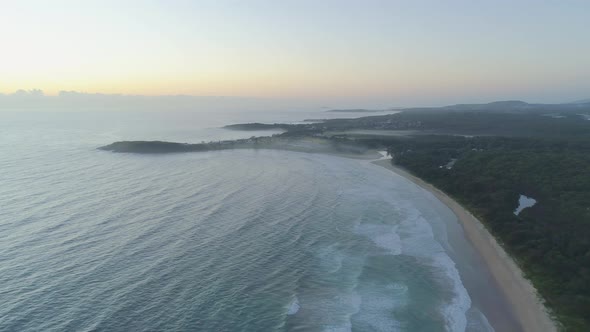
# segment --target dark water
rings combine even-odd
[[[473,304],[448,250],[445,219],[450,212],[413,184],[369,162],[329,156],[279,151],[229,151],[159,156],[118,154],[94,150],[117,139],[161,139],[191,141],[249,136],[253,133],[231,132],[214,128],[219,121],[242,120],[228,115],[211,120],[202,115],[180,114],[73,115],[1,114],[0,159],[0,331],[276,331],[280,330],[307,331],[489,331],[484,315]],[[278,120],[296,117],[289,113]]]

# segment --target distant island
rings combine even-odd
[[[279,129],[285,132],[267,137],[253,137],[248,139],[192,144],[140,141],[118,142],[99,148],[108,151],[134,153],[175,153],[247,148],[282,149],[307,152],[342,152],[350,155],[367,156],[378,149],[385,150],[392,156],[391,165],[443,191],[479,219],[517,263],[561,325],[570,331],[590,331],[590,210],[588,206],[590,191],[590,103],[550,104],[531,104],[519,101],[505,101],[485,104],[462,104],[442,107],[410,108],[397,113],[348,119],[331,119],[316,123],[288,124],[235,124],[225,128],[237,130],[256,130]],[[514,214],[523,195],[534,199],[536,204]]]

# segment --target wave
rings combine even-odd
[[[467,324],[467,312],[471,307],[471,299],[462,283],[454,262],[445,254],[439,254],[435,256],[433,265],[441,270],[448,279],[446,280],[450,283],[454,295],[450,299],[446,301],[446,305],[442,306],[441,311],[445,320],[445,325],[448,331],[465,331]]]
[[[364,223],[356,226],[355,229],[355,233],[368,237],[372,242],[380,248],[385,249],[389,254],[393,255],[397,255],[401,254],[402,249],[401,244],[401,240],[399,236],[396,232],[397,226],[385,225],[368,224]]]
[[[495,332],[495,330],[490,324],[486,317],[479,309],[472,308],[467,312],[468,321],[467,325],[466,332]]]
[[[440,311],[445,321],[445,326],[448,331],[464,331],[467,325],[467,312],[471,307],[471,300],[462,282],[458,271],[455,264],[445,251],[441,244],[436,241],[430,225],[422,216],[419,211],[409,205],[404,207],[408,217],[403,220],[400,224],[400,232],[402,234],[402,253],[408,255],[420,258],[421,263],[431,267],[435,272],[438,281],[444,288],[449,287],[450,291],[450,296],[443,301],[445,303],[440,307]]]
[[[16,240],[4,241],[2,251],[11,255],[12,277],[6,287],[17,289],[53,280],[46,288],[34,288],[35,294],[25,293],[1,313],[24,311],[31,319],[30,326],[43,327],[48,306],[63,293],[75,308],[63,307],[53,311],[53,323],[77,329],[93,319],[97,328],[191,329],[198,327],[214,330],[230,330],[247,327],[251,330],[271,330],[280,319],[288,326],[327,331],[349,331],[364,326],[379,330],[403,330],[408,320],[392,315],[392,311],[407,308],[413,301],[412,284],[386,275],[394,269],[389,262],[405,263],[405,256],[413,257],[436,273],[435,278],[451,290],[439,309],[448,330],[461,330],[466,324],[465,312],[471,304],[453,263],[433,236],[433,230],[412,203],[413,193],[396,188],[377,173],[364,172],[355,162],[320,156],[309,157],[312,162],[299,163],[301,174],[288,173],[300,158],[284,159],[292,154],[237,151],[231,154],[217,154],[216,158],[192,157],[200,164],[180,162],[176,159],[101,155],[97,160],[114,158],[81,188],[73,181],[52,188],[61,190],[39,194],[48,201],[39,207],[38,200],[12,202],[11,218],[33,222],[21,225],[34,230],[35,222],[44,225]],[[407,275],[418,278],[432,278],[422,270],[410,270]],[[134,326],[133,312],[150,319]],[[107,205],[99,200],[105,192],[112,193]],[[439,301],[438,294],[427,294],[429,303]],[[239,167],[235,167],[237,157],[249,158]],[[364,278],[363,273],[378,273],[374,280]],[[2,231],[15,234],[16,224]],[[367,261],[382,258],[382,266]],[[8,322],[1,327],[23,327]],[[55,212],[66,212],[71,217],[62,217]],[[118,165],[116,174],[112,174],[112,165]]]
[[[318,253],[318,257],[320,260],[320,264],[321,268],[326,270],[328,274],[329,273],[335,273],[339,271],[342,267],[343,262],[345,258],[345,253],[337,249],[338,243],[335,243],[320,249]]]
[[[409,298],[407,293],[408,289],[405,285],[397,283],[390,283],[384,287],[365,284],[360,287],[362,291],[359,304],[363,303],[358,313],[353,316],[354,320],[355,326],[359,327],[359,330],[384,331],[402,331],[405,325],[393,315],[392,312],[407,305]]]

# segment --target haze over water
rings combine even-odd
[[[164,155],[115,154],[95,148],[122,139],[161,139],[190,142],[252,136],[259,133],[219,130],[221,124],[252,121],[297,121],[307,117],[326,117],[326,113],[307,114],[295,113],[226,114],[188,113],[20,113],[0,113],[0,169],[0,221],[0,293],[4,301],[0,309],[0,330],[28,331],[49,330],[75,331],[86,330],[161,330],[258,331],[291,330],[330,331],[363,330],[388,331],[490,331],[476,297],[466,291],[487,284],[485,271],[463,271],[460,277],[457,266],[472,264],[473,257],[451,212],[422,189],[382,168],[365,161],[323,155],[264,150],[247,150]]]

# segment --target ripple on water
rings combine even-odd
[[[0,329],[28,331],[43,329],[76,330],[193,330],[205,327],[209,330],[266,330],[294,329],[337,331],[355,329],[402,330],[422,322],[455,330],[464,327],[469,301],[452,262],[433,238],[433,232],[410,201],[421,198],[394,194],[405,189],[393,176],[390,183],[360,161],[324,156],[272,151],[245,151],[163,156],[134,156],[79,150],[66,152],[58,167],[44,165],[56,157],[48,154],[38,169],[19,172],[20,183],[10,189],[0,188],[2,193],[11,193],[12,199],[2,198],[5,222],[0,225],[0,252],[6,263],[0,266],[0,293],[9,296],[0,309]],[[416,314],[414,304],[434,303],[426,318]],[[443,284],[449,292],[439,291]]]

